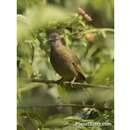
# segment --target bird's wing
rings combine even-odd
[[[73,63],[72,63],[74,67],[79,74],[79,78],[82,78],[80,79],[85,80],[86,79],[83,72],[81,67],[81,63],[79,59],[72,50],[68,50],[71,51],[70,53],[73,59]]]
[[[76,64],[81,64],[81,63],[78,57],[77,58],[77,54],[76,56],[75,54],[72,50],[68,49],[69,53],[71,54],[72,58]]]
[[[79,79],[84,81],[85,79],[86,81],[86,78],[83,72],[80,64],[73,63],[73,65],[78,73],[78,77]]]

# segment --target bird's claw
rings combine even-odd
[[[58,85],[59,84],[62,84],[63,83],[63,79],[62,78],[56,81]]]
[[[74,83],[76,79],[76,77],[74,77],[72,81],[71,80],[70,84],[72,88],[74,87]]]

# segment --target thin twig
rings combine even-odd
[[[94,29],[90,29],[84,32],[84,33],[97,32],[110,32],[114,33],[114,29],[110,28],[96,28]]]
[[[81,31],[81,34],[91,33],[102,32],[107,32],[114,33],[114,29],[110,28],[95,28],[87,29],[87,27],[85,31]],[[74,35],[80,32],[75,32],[71,34]],[[63,36],[62,35],[62,37],[63,37]]]

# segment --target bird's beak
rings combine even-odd
[[[49,42],[53,42],[61,39],[59,38],[53,39],[49,38],[48,41]]]
[[[49,37],[48,42],[50,42],[54,41],[54,40],[50,38]]]

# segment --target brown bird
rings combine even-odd
[[[62,40],[58,33],[51,33],[50,37],[49,38],[50,44],[51,42],[51,47],[50,60],[53,67],[57,73],[61,76],[63,81],[72,81],[70,82],[79,81],[77,82],[85,81],[86,78],[85,77],[83,73],[81,68],[81,64],[79,59],[74,53],[71,49],[68,48],[64,45]]]

